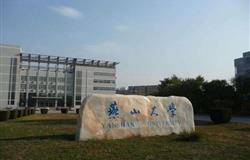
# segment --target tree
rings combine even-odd
[[[250,99],[250,77],[243,76],[239,76],[241,77],[238,77],[232,80],[233,84],[236,89],[236,91],[240,98],[245,101],[249,101]]]
[[[219,107],[233,107],[233,103],[236,99],[236,93],[234,88],[232,85],[228,84],[226,80],[213,80],[209,82],[205,82],[203,85],[204,100],[204,106],[206,109],[213,108],[217,105],[217,108],[219,104]]]
[[[194,110],[197,113],[201,113],[208,112],[211,107],[214,107],[215,103],[214,105],[215,100],[228,101],[234,101],[237,99],[234,87],[232,85],[228,84],[226,80],[213,80],[209,82],[206,82],[202,76],[197,76],[196,78],[192,78],[182,79],[174,75],[172,77],[166,78],[162,81],[160,81],[158,96],[169,96],[173,95],[178,96],[184,96],[186,97],[192,102]],[[226,103],[229,104],[233,104],[231,103]]]
[[[180,94],[179,92],[182,81],[182,80],[175,75],[174,75],[170,78],[166,78],[162,81],[160,81],[159,90],[159,95],[162,96],[178,95]]]
[[[240,112],[246,114],[250,114],[250,77],[248,76],[241,76],[232,80],[232,82],[236,90],[237,96],[237,104],[240,108]]]
[[[192,103],[195,111],[197,112],[200,110],[199,107],[200,105],[201,107],[202,99],[202,85],[204,82],[204,78],[200,76],[199,76],[195,78],[182,79],[177,77],[178,76],[174,75],[170,78],[166,78],[162,81],[159,82],[161,82],[159,86],[159,91],[158,95],[161,96],[169,96],[173,95],[178,96],[184,96],[188,98]]]
[[[226,80],[213,80],[209,82],[205,82],[203,85],[204,92],[205,96],[209,97],[211,99],[230,99],[234,98],[235,94],[235,90],[234,90],[233,86],[229,85]]]

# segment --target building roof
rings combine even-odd
[[[99,60],[88,59],[76,58],[69,57],[55,56],[44,55],[36,54],[24,53],[20,53],[20,57],[21,61],[37,62],[44,63],[62,64],[67,64],[87,66],[98,67],[116,68],[115,67],[116,65],[120,63],[116,62]]]

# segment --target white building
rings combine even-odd
[[[23,53],[19,46],[9,45],[0,45],[0,108],[10,107],[25,106],[39,107],[43,106],[56,107],[72,107],[79,106],[85,97],[93,93],[114,94],[116,86],[116,68],[117,62],[85,59],[53,56]]]
[[[250,76],[250,51],[246,52],[244,52],[243,55],[243,57],[235,59],[234,61],[235,71],[235,77],[244,76]]]

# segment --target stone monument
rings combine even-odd
[[[187,98],[183,97],[169,96],[171,97],[161,97],[130,95],[118,95],[120,94],[111,95],[93,94],[93,95],[86,97],[82,103],[78,118],[76,136],[76,140],[101,139],[121,139],[136,136],[147,137],[145,136],[168,135],[174,133],[178,134],[182,132],[195,132],[193,108],[191,102]]]

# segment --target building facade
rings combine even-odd
[[[150,95],[154,94],[158,92],[158,85],[146,85],[142,86],[129,86],[128,89],[122,88],[116,90],[116,93],[120,94],[131,95],[135,94],[138,95]]]
[[[45,106],[52,107],[72,107],[79,106],[84,98],[89,95],[94,93],[111,94],[115,94],[116,82],[116,68],[117,62],[85,59],[66,57],[53,56],[36,54],[22,53],[20,46],[2,45],[0,47],[0,88],[1,92],[0,99],[0,107],[13,107],[22,106],[26,107],[30,106],[35,107],[41,107]]]
[[[128,92],[131,94],[146,95],[150,95],[155,93],[158,92],[158,85],[147,85],[143,86],[129,86],[128,88]]]
[[[235,77],[244,76],[250,76],[250,51],[246,52],[244,52],[243,55],[243,57],[235,59],[234,61],[235,71]]]

